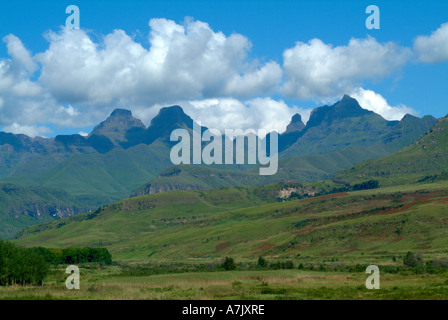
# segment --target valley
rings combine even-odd
[[[42,291],[31,287],[28,294],[39,299],[64,298],[77,299],[114,299],[116,291],[125,291],[127,298],[193,299],[342,299],[445,298],[446,284],[448,248],[448,181],[445,177],[447,140],[446,117],[436,120],[435,125],[425,130],[433,121],[423,122],[417,118],[407,117],[400,122],[387,124],[382,128],[393,127],[387,139],[381,134],[369,142],[364,139],[354,141],[343,148],[334,143],[337,134],[327,134],[333,141],[322,155],[317,149],[306,154],[290,154],[293,146],[306,141],[298,138],[297,143],[281,143],[288,132],[279,136],[281,148],[279,170],[275,176],[258,175],[258,165],[226,167],[222,165],[202,166],[181,164],[174,167],[162,161],[159,167],[151,165],[155,155],[163,160],[170,146],[166,135],[148,145],[140,143],[126,148],[115,148],[103,154],[78,152],[79,145],[70,147],[77,152],[68,159],[73,167],[59,166],[61,174],[76,175],[77,179],[66,178],[77,202],[68,204],[82,208],[85,212],[69,210],[67,215],[50,216],[21,225],[11,242],[23,247],[41,247],[57,249],[90,247],[107,249],[113,260],[111,265],[89,263],[81,265],[88,287],[73,295],[60,291],[61,279],[59,266],[53,266]],[[320,121],[329,122],[324,126],[347,126],[347,120],[338,123],[337,108],[357,108],[352,98],[344,97],[343,104],[322,108],[328,113],[318,121],[311,117],[306,126],[293,126],[299,138],[313,131]],[[366,265],[378,265],[385,278],[385,289],[376,295],[362,288]],[[94,206],[91,201],[100,199],[74,191],[83,184],[78,184],[83,178],[92,180],[90,188],[99,188],[107,201]],[[141,166],[146,160],[154,175],[153,180],[139,185],[133,177],[137,174],[143,181],[145,174],[124,168],[121,164]],[[432,277],[425,287],[411,292],[410,283],[425,272]],[[406,135],[405,123],[409,121],[421,126],[422,136]],[[27,294],[13,288],[0,288],[0,297],[11,298]],[[418,265],[411,267],[405,264],[408,255],[422,257]],[[223,269],[222,259],[231,257],[236,263],[232,270]],[[379,117],[361,108],[359,122],[366,116]],[[178,107],[162,111],[180,116]],[[125,136],[116,134],[112,140],[115,145]],[[108,170],[115,167],[106,174],[117,183],[101,178]],[[344,137],[350,132],[333,129]],[[121,111],[114,114],[130,117],[129,113]],[[264,266],[259,267],[261,257],[267,261]],[[127,180],[129,188],[118,182]],[[140,283],[135,292],[134,279]],[[215,293],[216,285],[224,291]],[[118,201],[111,201],[115,197],[125,197]],[[33,217],[33,213],[27,210],[26,216]],[[191,282],[191,274],[199,280]],[[317,290],[325,283],[325,291]],[[394,153],[402,143],[405,147]],[[101,130],[111,130],[103,124]],[[133,188],[128,197],[123,195]],[[86,205],[88,198],[91,210]]]

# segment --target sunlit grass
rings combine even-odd
[[[320,272],[293,270],[207,272],[184,273],[147,276],[120,276],[116,267],[107,267],[100,270],[81,270],[81,290],[69,290],[65,288],[65,275],[62,269],[56,270],[42,287],[28,286],[13,286],[0,288],[0,299],[93,299],[122,300],[145,299],[155,300],[186,299],[205,300],[214,299],[448,299],[448,274],[434,275],[413,275],[385,274],[381,275],[381,290],[368,290],[365,286],[366,275],[361,273]]]

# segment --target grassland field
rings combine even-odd
[[[54,299],[83,300],[139,300],[143,299],[160,300],[275,300],[329,299],[334,300],[362,300],[429,299],[446,300],[448,296],[448,273],[434,274],[395,274],[385,273],[380,276],[380,289],[368,290],[364,284],[368,275],[361,272],[350,273],[342,272],[329,272],[294,270],[234,271],[194,272],[134,276],[124,273],[122,268],[116,265],[103,267],[92,265],[81,267],[80,290],[68,290],[65,286],[66,275],[64,266],[58,267],[52,270],[51,274],[42,286],[13,286],[0,288],[0,298],[9,300],[36,299],[50,300]]]
[[[274,201],[266,189],[232,188],[213,191],[170,192],[128,199],[104,208],[96,213],[84,214],[29,228],[15,242],[20,245],[64,248],[94,244],[104,246],[111,252],[114,261],[112,265],[91,264],[81,265],[81,290],[68,290],[65,286],[65,266],[54,267],[42,286],[13,286],[0,288],[0,299],[189,299],[236,299],[240,300],[289,299],[448,299],[448,267],[439,272],[431,272],[424,267],[415,270],[403,268],[403,259],[408,251],[422,254],[425,262],[448,257],[448,181],[441,181],[436,183],[386,187],[377,189],[338,193],[298,200]],[[374,264],[380,267],[380,290],[366,289],[366,266]],[[256,269],[257,260],[261,255],[272,265],[288,261],[293,263],[293,269]],[[226,256],[235,258],[237,270],[223,271],[219,266]]]

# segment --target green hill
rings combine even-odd
[[[279,202],[279,196],[291,190],[283,185],[274,185],[263,187],[233,188],[205,191],[173,191],[133,198],[110,205],[97,211],[27,228],[15,242],[27,246],[67,247],[72,246],[102,246],[110,250],[115,260],[130,261],[202,259],[214,259],[226,256],[245,258],[255,258],[260,255],[284,258],[302,256],[342,257],[346,260],[361,258],[364,253],[372,260],[389,258],[411,251],[419,250],[432,255],[447,254],[448,228],[447,214],[448,188],[447,181],[428,185],[406,186],[334,194],[306,199]]]
[[[386,157],[360,163],[349,169],[339,172],[335,175],[334,180],[344,183],[354,183],[371,179],[378,180],[383,186],[413,183],[425,183],[435,181],[448,179],[448,116],[438,120],[434,127],[428,131],[428,133],[416,141],[411,145],[398,152]]]
[[[5,178],[4,181],[31,185],[36,184],[43,186],[67,190],[89,206],[96,207],[128,197],[132,190],[158,175],[158,173],[171,164],[165,156],[170,151],[164,143],[155,142],[149,146],[142,144],[126,149],[115,149],[105,154],[76,154],[54,166],[43,174],[29,174]]]
[[[10,239],[19,231],[23,228],[32,224],[36,224],[69,216],[88,211],[88,209],[75,198],[67,193],[63,191],[51,188],[24,186],[14,184],[2,183],[0,186],[0,226],[0,239]]]
[[[158,177],[139,187],[133,191],[132,196],[150,194],[173,190],[197,190],[212,189],[236,186],[258,186],[281,182],[289,182],[306,183],[321,180],[331,179],[334,173],[349,167],[364,160],[377,158],[389,154],[389,150],[385,147],[378,145],[373,146],[351,146],[341,151],[325,154],[301,155],[280,159],[278,171],[275,175],[269,176],[259,176],[259,166],[254,166],[249,169],[244,170],[238,170],[233,166],[227,166],[235,169],[216,169],[216,167],[193,165],[178,165],[170,167],[159,174]]]
[[[258,166],[215,165],[209,166],[178,166],[166,169],[155,178],[133,191],[133,195],[140,195],[172,190],[198,190],[237,186],[260,185],[285,181],[291,181],[303,183],[331,178],[336,172],[350,167],[359,162],[382,157],[395,152],[407,146],[423,135],[430,128],[434,125],[436,119],[430,116],[426,116],[421,119],[408,114],[400,121],[388,121],[375,113],[362,108],[355,99],[345,95],[342,100],[331,106],[325,106],[317,108],[313,111],[306,126],[302,122],[299,114],[293,117],[285,132],[279,136],[279,164],[277,173],[272,176],[258,176]]]

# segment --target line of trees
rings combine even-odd
[[[44,279],[48,273],[49,269],[48,262],[40,255],[30,249],[18,246],[10,242],[0,240],[0,286],[17,284],[24,285],[28,284],[35,285],[42,285]]]
[[[110,252],[105,248],[79,247],[74,247],[63,249],[46,248],[40,247],[34,247],[36,248],[31,248],[35,253],[41,256],[49,263],[53,265],[66,264],[76,264],[83,263],[98,262],[108,264],[112,264],[112,258]]]
[[[50,265],[69,264],[78,264],[83,263],[96,262],[108,264],[112,264],[112,257],[108,250],[104,248],[77,247],[62,249],[45,248],[41,247],[27,248],[19,246],[7,241],[0,240],[0,286],[17,284],[22,285],[42,285],[43,281],[48,274]]]

